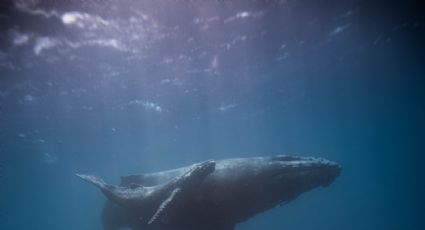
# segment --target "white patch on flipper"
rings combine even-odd
[[[175,188],[177,189],[174,189],[168,198],[162,202],[155,213],[152,217],[148,222],[148,224],[151,224],[157,220],[164,211],[165,208],[171,203],[178,192],[180,192],[181,189],[179,188]]]

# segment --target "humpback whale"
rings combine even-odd
[[[118,186],[107,184],[102,179],[89,175],[75,174],[80,178],[99,188],[104,195],[108,198],[102,211],[102,222],[105,230],[116,230],[124,228],[129,228],[133,230],[233,230],[236,224],[245,221],[259,213],[263,212],[278,205],[287,203],[297,198],[300,194],[318,187],[330,185],[340,173],[342,168],[339,164],[322,158],[278,155],[269,157],[258,157],[227,159],[218,161],[211,160],[172,170],[136,175],[123,176]]]

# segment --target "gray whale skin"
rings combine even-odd
[[[325,187],[332,183],[342,170],[340,165],[322,158],[277,155],[270,157],[259,157],[228,159],[217,161],[210,160],[185,167],[172,170],[153,173],[126,176],[121,178],[121,184],[117,186],[107,184],[102,180],[94,176],[77,174],[76,175],[99,188],[108,199],[105,204],[102,214],[102,223],[105,230],[131,229],[136,230],[233,230],[236,224],[245,221],[259,213],[272,208],[280,204],[292,201],[302,193],[321,186]]]

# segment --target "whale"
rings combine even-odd
[[[92,175],[75,174],[80,178],[97,187],[107,198],[103,208],[101,216],[103,228],[109,230],[129,229],[136,230],[233,230],[237,224],[248,220],[258,214],[278,206],[291,202],[304,193],[319,187],[328,187],[340,174],[343,168],[337,163],[323,158],[280,155],[273,156],[224,159],[216,161],[210,160],[175,169],[164,171],[123,176],[119,185],[111,185]]]

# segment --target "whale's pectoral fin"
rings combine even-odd
[[[192,165],[187,171],[170,182],[162,187],[163,192],[166,192],[170,194],[167,199],[166,199],[160,204],[155,213],[148,222],[149,225],[155,223],[159,221],[164,221],[164,216],[173,213],[172,206],[180,202],[184,202],[182,198],[187,196],[182,194],[187,194],[196,190],[205,178],[215,170],[215,162],[211,160],[200,163]]]
[[[165,214],[168,207],[172,205],[173,201],[174,203],[176,202],[176,198],[175,197],[181,192],[181,188],[177,188],[173,190],[167,199],[162,202],[158,208],[155,213],[148,222],[149,225],[159,221],[159,219],[160,221]]]
[[[179,202],[184,202],[182,197],[185,197],[192,192],[197,190],[204,179],[215,170],[215,163],[212,159],[204,162],[197,164],[192,165],[187,171],[162,187],[162,190],[170,194],[159,206],[154,214],[148,222],[149,225],[164,220],[164,216],[173,213],[171,210],[174,205]]]
[[[215,167],[216,163],[212,159],[207,161],[196,164],[193,165],[187,168],[186,172],[185,172],[181,175],[177,177],[172,181],[168,183],[168,186],[173,187],[180,187],[184,190],[196,188],[203,182],[206,177],[214,171],[215,171]]]

